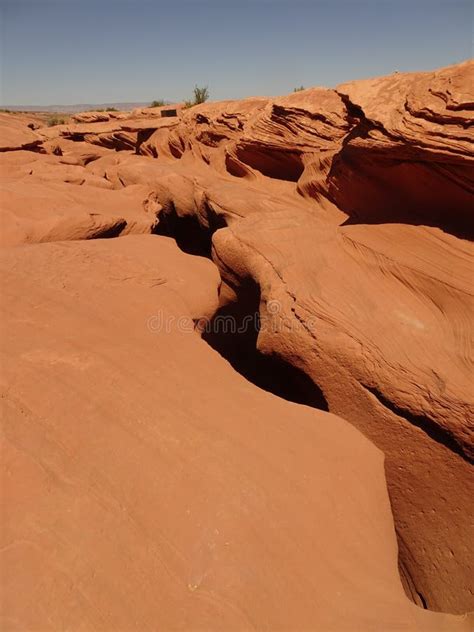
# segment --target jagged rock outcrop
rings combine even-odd
[[[355,82],[338,86],[337,91],[351,108],[360,113],[358,126],[333,165],[329,179],[330,194],[337,205],[350,215],[350,221],[358,223],[398,222],[439,226],[460,236],[473,236],[474,160],[473,151],[474,63],[466,63],[432,73],[397,74],[379,79]]]
[[[180,158],[186,151],[218,170],[235,176],[255,179],[262,175],[275,179],[296,182],[300,193],[321,203],[332,204],[348,215],[348,223],[397,222],[438,226],[461,237],[472,235],[472,208],[474,171],[472,117],[474,97],[472,91],[473,61],[432,73],[396,73],[388,77],[341,85],[336,90],[310,89],[276,99],[248,99],[240,102],[202,105],[185,112],[169,136],[169,148],[173,157]]]
[[[471,124],[473,62],[430,73],[408,73],[343,85],[334,90],[314,88],[279,98],[252,98],[236,102],[206,103],[165,118],[144,111],[105,122],[80,123],[35,130],[41,140],[31,150],[1,153],[6,245],[151,232],[173,236],[182,250],[212,257],[221,274],[220,313],[260,311],[260,326],[253,336],[221,345],[222,354],[249,354],[248,365],[265,360],[295,371],[304,382],[303,395],[294,400],[325,408],[351,422],[384,453],[387,482],[398,541],[400,573],[405,590],[419,606],[458,614],[474,609],[472,530],[473,449],[472,332],[474,257],[472,242],[473,136]],[[228,412],[237,453],[220,443],[216,462],[247,462],[246,429],[255,428],[251,444],[261,450],[260,436],[271,436],[275,426],[288,429],[278,445],[265,446],[265,461],[280,482],[293,471],[321,473],[318,431],[323,427],[340,434],[341,454],[358,477],[376,452],[366,451],[361,459],[344,452],[346,428],[338,418],[283,403],[238,379],[238,390],[224,378],[226,401],[245,401],[239,418]],[[276,589],[269,601],[249,605],[246,579],[232,592],[234,569],[242,563],[245,539],[238,554],[211,575],[210,595],[221,585],[219,615],[190,610],[203,625],[221,614],[230,625],[273,629],[278,622],[290,626],[278,605],[297,616],[295,628],[340,629],[347,623],[327,592],[313,608],[335,550],[326,556],[316,580],[316,561],[300,567],[292,548],[281,562],[287,588],[288,568],[307,579],[292,584],[285,600]],[[193,337],[197,357],[186,369],[174,362],[157,377],[158,389],[139,369],[131,381],[130,400],[139,401],[147,420],[172,380],[198,380],[193,389],[199,403],[215,401],[209,390],[214,369],[204,371],[206,386],[201,386],[201,368],[210,362],[219,376],[230,369]],[[374,576],[352,576],[347,621],[362,628],[441,629],[457,621],[409,609],[397,595],[389,615],[383,604],[377,620],[362,616]],[[119,329],[109,332],[123,342],[127,319],[144,318],[148,279],[135,294],[126,271],[145,255],[154,261],[148,244],[164,242],[151,236],[118,241],[138,245],[109,267],[124,272],[115,297],[89,290],[104,320],[105,300],[130,304],[129,290],[139,303],[132,316],[120,306]],[[33,253],[29,269],[49,270],[40,255],[59,259],[63,248],[76,252],[82,276],[93,244],[45,245],[19,250],[22,262]],[[287,497],[284,504],[257,514],[265,522],[291,517],[291,539],[307,534],[300,551],[312,554],[311,539],[303,527],[309,514],[296,512]],[[252,589],[260,598],[276,569],[260,550],[258,580]],[[133,327],[133,347],[127,343],[127,353],[143,354],[145,370],[151,371],[154,354]],[[387,574],[394,568],[366,534],[364,560],[384,561]],[[276,492],[262,473],[265,469],[252,470],[261,498],[273,498]],[[219,465],[209,476],[234,489],[234,474]],[[133,519],[150,527],[159,523],[138,503]],[[373,469],[362,482],[370,494],[382,476]],[[311,504],[318,485],[313,476],[301,497]],[[343,500],[361,511],[361,498],[347,488]],[[192,313],[200,328],[217,307]],[[186,626],[189,621],[175,621],[171,604],[162,625]],[[121,342],[109,360],[114,367],[122,367]],[[109,288],[109,275],[99,264],[99,286]],[[345,546],[357,546],[355,537],[336,530]],[[170,442],[175,446],[185,441],[180,426]],[[198,429],[209,411],[197,405]],[[273,419],[270,430],[253,411],[266,409],[260,416]],[[144,595],[139,611],[155,612]],[[80,283],[66,262],[63,274]],[[229,521],[243,521],[242,513],[230,513]],[[106,624],[114,626],[121,616],[118,610]],[[259,552],[252,535],[248,535],[252,553]],[[292,399],[291,388],[275,391]],[[96,342],[106,331],[98,327],[94,334]],[[169,343],[185,349],[179,336]],[[118,369],[120,391],[126,377]],[[343,493],[331,488],[334,501]],[[148,579],[157,571],[147,565]],[[385,520],[372,509],[373,519]],[[128,417],[119,419],[129,429]],[[177,521],[165,525],[176,530]],[[86,285],[77,295],[86,296]]]

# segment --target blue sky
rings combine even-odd
[[[37,105],[134,101],[146,101],[154,99],[180,100],[190,97],[194,84],[209,85],[211,99],[237,98],[253,95],[274,95],[287,93],[297,86],[334,85],[347,80],[386,74],[394,71],[427,70],[461,61],[473,56],[473,0],[232,0],[166,0],[1,0],[1,104]]]

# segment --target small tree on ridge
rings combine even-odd
[[[194,98],[193,105],[195,105],[203,103],[208,100],[209,96],[209,90],[207,86],[203,87],[198,87],[200,86],[195,85],[194,90]]]

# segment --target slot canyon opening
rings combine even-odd
[[[260,298],[260,288],[253,279],[246,278],[239,287],[234,289],[237,299],[221,307],[206,325],[201,338],[230,363],[235,370],[255,385],[284,399],[328,411],[328,404],[321,390],[304,372],[275,355],[266,355],[257,350],[257,339],[261,324],[259,312]],[[212,258],[212,234],[220,228],[226,227],[225,217],[219,216],[209,207],[207,211],[208,227],[202,225],[195,216],[178,216],[175,210],[160,214],[159,222],[153,233],[174,238],[180,249],[189,254]]]
[[[253,279],[248,278],[236,289],[237,299],[220,308],[206,326],[201,337],[223,357],[228,360],[235,370],[255,385],[286,400],[328,411],[328,404],[322,392],[305,373],[277,356],[264,354],[257,349],[257,340],[261,325],[259,310],[260,300],[260,288]]]
[[[227,360],[236,371],[259,388],[287,400],[329,412],[329,405],[322,391],[305,372],[291,365],[276,355],[263,354],[257,348],[257,339],[262,325],[259,310],[261,298],[260,287],[252,278],[241,279],[238,286],[231,285],[236,299],[221,306],[210,320],[202,327],[202,339]],[[179,247],[187,253],[211,258],[212,244],[212,235],[218,224],[225,228],[225,220],[221,217],[216,221],[211,217],[209,228],[205,227],[193,216],[179,217],[174,213],[170,213],[160,223],[161,227],[156,233],[175,238]],[[424,609],[430,609],[430,600],[415,583],[410,572],[412,565],[417,563],[403,545],[403,541],[396,529],[399,548],[399,575],[406,594],[415,604]]]
[[[159,217],[159,222],[153,232],[154,234],[173,238],[181,250],[187,254],[203,256],[211,259],[211,242],[212,232],[201,225],[195,216],[190,216],[178,217],[176,213],[161,213]]]
[[[161,212],[158,217],[159,221],[152,234],[170,237],[174,239],[181,250],[188,254],[202,256],[211,259],[212,249],[212,234],[217,230],[227,226],[226,219],[222,216],[218,215],[208,206],[204,211],[208,222],[208,226],[201,224],[196,215],[189,215],[179,216],[174,208],[170,210]]]
[[[304,170],[304,165],[300,152],[270,148],[261,149],[258,147],[243,144],[236,147],[236,158],[242,163],[258,171],[264,175],[273,179],[284,180],[292,182],[297,182],[301,176]],[[234,166],[238,164],[234,162]]]

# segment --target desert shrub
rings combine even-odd
[[[190,108],[196,105],[203,103],[208,100],[209,96],[209,91],[208,87],[198,87],[196,84],[193,91],[195,97],[191,100],[185,100],[183,107],[185,109]]]
[[[195,105],[203,103],[208,100],[209,96],[209,90],[207,86],[203,87],[198,87],[200,86],[195,85],[193,92],[194,94],[194,98],[193,105]]]
[[[305,90],[305,88],[302,84],[300,87],[294,88],[293,92],[297,92]]]
[[[66,123],[66,119],[62,117],[54,116],[52,116],[48,118],[46,122],[47,122],[48,127],[65,124]]]
[[[150,105],[151,108],[160,107],[165,106],[166,104],[164,100],[158,99],[160,100],[154,100]]]
[[[113,107],[108,107],[104,110],[107,112],[117,112],[118,110],[117,108]]]

